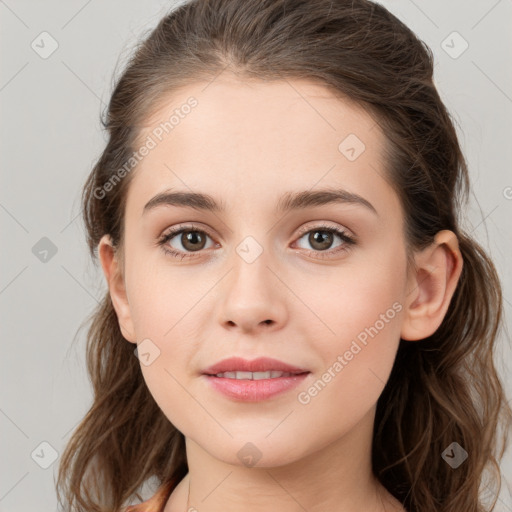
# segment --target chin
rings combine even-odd
[[[274,439],[265,438],[265,434],[258,433],[253,436],[246,432],[245,434],[239,437],[235,435],[228,443],[224,442],[214,447],[209,447],[205,445],[211,455],[221,461],[234,466],[252,468],[252,467],[265,468],[270,468],[284,466],[295,462],[306,454],[296,451],[299,440],[294,440],[288,436],[286,441],[276,436]]]

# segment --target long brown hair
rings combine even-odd
[[[483,473],[490,469],[492,481],[502,486],[498,464],[506,448],[512,415],[494,364],[495,344],[501,327],[502,293],[495,267],[483,249],[460,227],[459,215],[469,190],[468,169],[451,119],[433,83],[433,56],[431,50],[384,7],[366,0],[198,0],[187,2],[169,12],[138,47],[115,86],[103,124],[110,139],[84,185],[82,199],[88,246],[92,257],[96,258],[99,239],[109,233],[122,259],[125,199],[134,170],[126,171],[114,186],[104,187],[133,155],[140,128],[169,92],[201,80],[211,80],[227,68],[245,79],[264,80],[309,79],[366,108],[387,135],[387,177],[400,197],[405,216],[408,247],[413,250],[427,246],[439,230],[450,229],[458,236],[464,263],[462,274],[444,321],[432,337],[416,342],[401,341],[393,370],[377,405],[372,452],[373,471],[379,480],[411,512],[479,512],[493,510],[497,497],[487,509],[481,499]],[[133,345],[123,338],[108,290],[98,308],[92,313],[87,342],[87,365],[94,391],[92,406],[74,433],[61,458],[57,486],[59,501],[70,511],[117,511],[140,493],[143,485],[152,478],[161,484],[182,478],[188,472],[183,435],[169,422],[152,397],[144,381]],[[440,455],[456,441],[469,457],[455,470]],[[504,428],[501,451],[497,440],[500,423]]]

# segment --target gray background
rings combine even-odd
[[[77,330],[107,288],[100,270],[88,258],[80,213],[79,190],[104,146],[105,138],[100,129],[99,115],[111,96],[113,72],[121,70],[137,40],[153,27],[172,3],[168,1],[86,0],[50,1],[0,0],[1,73],[0,78],[2,184],[0,190],[0,219],[3,239],[1,255],[0,296],[2,343],[0,422],[1,446],[0,511],[56,510],[54,483],[58,460],[52,461],[52,448],[60,454],[74,429],[90,406],[91,394],[84,363],[85,329]],[[389,0],[381,2],[421,37],[434,51],[436,61],[435,80],[441,95],[455,119],[469,165],[475,194],[468,209],[468,229],[486,247],[496,262],[503,282],[508,331],[512,313],[511,225],[512,203],[512,137],[511,0],[454,1],[436,0]],[[510,343],[502,336],[496,357],[499,371],[506,384],[508,398],[512,399],[512,352]],[[512,457],[510,448],[502,464],[503,486],[497,508],[498,512],[512,511]],[[55,246],[56,254],[50,252],[41,262],[41,244]],[[52,44],[59,47],[47,57]]]

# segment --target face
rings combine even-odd
[[[286,464],[316,452],[354,429],[371,414],[389,376],[399,343],[404,303],[407,297],[407,266],[403,214],[397,195],[384,178],[384,136],[375,120],[359,107],[332,95],[327,89],[306,81],[244,83],[220,77],[208,86],[196,84],[170,96],[146,123],[139,143],[156,142],[138,165],[128,191],[125,215],[125,282],[128,314],[124,322],[125,338],[142,345],[141,368],[146,384],[163,412],[180,431],[217,459],[240,465],[239,451],[249,441],[258,449],[262,465]],[[249,388],[243,383],[225,384],[235,395],[219,391],[213,379],[202,374],[206,368],[234,355],[250,361],[266,356],[308,372],[300,377],[280,378],[280,393],[267,395],[260,392],[238,396]],[[161,202],[144,208],[155,196],[168,192],[207,194],[220,208],[215,210]],[[316,194],[317,201],[290,201],[293,208],[280,208],[300,193]],[[179,121],[163,135],[161,125],[179,109]],[[324,201],[318,191],[339,191],[338,200]],[[192,96],[198,103],[192,108],[182,108]]]

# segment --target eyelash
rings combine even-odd
[[[305,228],[300,230],[298,240],[306,234],[313,231],[323,231],[335,234],[345,243],[333,250],[320,251],[308,250],[308,253],[313,253],[322,259],[330,257],[340,252],[348,250],[351,246],[356,244],[356,240],[347,234],[346,231],[327,225],[319,225],[312,228]],[[170,248],[166,245],[169,240],[186,231],[197,232],[204,234],[212,238],[205,230],[193,225],[178,225],[159,239],[157,243],[167,255],[181,260],[194,257],[202,251],[197,251],[197,253],[185,253]],[[324,254],[329,254],[329,256],[324,256]]]

